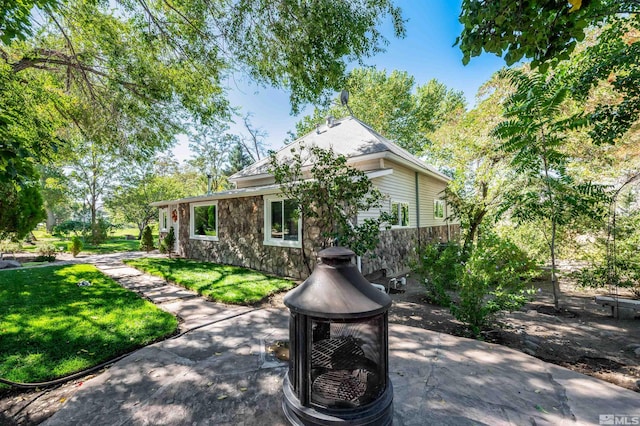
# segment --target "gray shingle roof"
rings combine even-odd
[[[353,117],[347,117],[336,121],[332,127],[320,126],[318,130],[307,134],[281,149],[276,155],[279,161],[292,156],[291,150],[300,146],[317,146],[324,149],[332,148],[336,154],[341,154],[351,159],[372,154],[390,153],[402,160],[410,163],[413,167],[448,180],[448,178],[413,155],[376,132],[366,124]],[[263,176],[268,174],[270,159],[267,157],[230,176],[231,181],[254,176]]]

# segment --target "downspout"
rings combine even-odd
[[[447,242],[450,242],[451,240],[451,233],[449,216],[448,211],[448,204],[445,199],[445,215],[446,213],[445,219],[447,223]]]
[[[415,175],[415,188],[416,210],[416,223],[418,243],[419,250],[421,246],[420,217],[420,208],[419,185],[419,174],[416,170]]]

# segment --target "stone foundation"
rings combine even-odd
[[[394,229],[382,231],[380,235],[380,241],[374,253],[364,256],[362,260],[362,272],[366,275],[374,273],[385,268],[389,277],[405,274],[411,269],[411,264],[416,261],[416,250],[419,246],[435,242],[443,242],[459,239],[460,226],[456,224],[431,227]]]

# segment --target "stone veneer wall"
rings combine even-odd
[[[385,268],[387,269],[387,276],[394,276],[403,274],[409,271],[411,262],[416,260],[416,249],[418,246],[434,242],[445,242],[449,240],[458,240],[460,232],[460,227],[457,223],[447,226],[448,225],[430,227],[414,228],[401,228],[382,231],[380,235],[380,243],[373,254],[364,256],[362,260],[362,271],[365,275],[373,273]]]
[[[218,200],[218,241],[194,240],[189,238],[190,227],[189,222],[190,209],[188,203],[183,203],[178,206],[179,222],[179,248],[177,254],[183,257],[245,267],[281,276],[303,279],[309,275],[309,269],[313,270],[317,255],[311,242],[319,236],[318,228],[307,222],[303,228],[305,249],[309,266],[307,267],[300,248],[269,246],[263,245],[264,203],[262,196]],[[415,257],[415,249],[418,245],[436,241],[448,241],[447,226],[432,227],[392,229],[381,232],[379,245],[373,254],[363,257],[362,262],[363,274],[370,274],[386,267],[389,277],[408,272],[410,263]],[[450,225],[451,240],[459,238],[459,225]]]
[[[181,204],[179,209],[180,219],[180,255],[185,257],[225,264],[241,266],[281,276],[296,278],[305,278],[309,274],[302,255],[302,249],[263,245],[264,202],[262,196],[218,200],[218,241],[195,240],[189,238],[189,219],[190,211],[187,203]],[[311,269],[315,263],[315,255],[312,250],[311,245],[307,243],[304,247],[309,255]]]

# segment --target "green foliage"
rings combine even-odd
[[[365,173],[348,165],[345,155],[338,155],[331,149],[326,150],[315,146],[308,147],[291,148],[291,157],[278,158],[277,154],[272,152],[269,172],[274,175],[276,183],[281,184],[284,197],[295,201],[299,207],[305,227],[316,226],[320,229],[320,238],[315,243],[317,248],[329,247],[336,239],[339,244],[350,248],[357,254],[361,256],[378,246],[380,225],[390,220],[389,213],[383,213],[377,218],[370,218],[358,224],[353,223],[358,212],[381,206],[384,198],[381,192],[375,187]]]
[[[617,214],[615,226],[612,230],[613,234],[609,239],[601,238],[596,240],[595,245],[600,248],[601,257],[596,258],[590,266],[573,274],[579,284],[585,287],[595,287],[616,286],[629,288],[636,292],[640,291],[640,241],[640,212],[633,203],[628,209],[621,209]]]
[[[248,66],[251,75],[259,81],[289,90],[293,112],[298,112],[300,104],[306,101],[316,102],[326,94],[326,89],[340,90],[344,88],[344,75],[348,64],[357,58],[367,57],[381,51],[385,40],[377,27],[387,16],[391,18],[395,35],[404,36],[404,25],[400,9],[387,0],[369,0],[365,2],[337,2],[330,0],[308,1],[295,1],[287,0],[276,2],[260,0],[235,4],[226,12],[229,19],[220,21],[224,24],[219,33],[229,35],[230,47],[240,61]]]
[[[555,274],[556,264],[556,239],[558,226],[566,225],[582,215],[604,215],[603,202],[606,198],[602,187],[588,183],[577,183],[567,171],[568,155],[563,149],[569,132],[585,125],[581,111],[568,116],[563,109],[569,92],[559,75],[547,75],[536,72],[527,73],[520,70],[507,70],[502,74],[513,83],[515,90],[504,103],[505,120],[496,126],[493,133],[503,141],[501,149],[511,155],[511,167],[524,181],[504,196],[503,211],[509,211],[514,219],[519,222],[544,221],[548,223],[548,240],[551,263],[554,304],[558,309],[559,287]]]
[[[338,99],[334,100],[334,105],[328,108],[315,108],[313,115],[306,116],[296,124],[296,133],[301,136],[311,131],[329,115],[336,117],[343,117],[352,111],[354,116],[367,123],[388,139],[393,140],[411,153],[420,154],[426,151],[430,142],[428,136],[454,114],[464,109],[465,100],[462,92],[455,91],[434,79],[421,86],[416,86],[414,78],[404,71],[393,71],[389,73],[371,68],[355,68],[350,74],[345,86],[350,93],[349,106],[350,110],[342,106]]]
[[[72,236],[70,241],[68,244],[68,251],[72,253],[73,257],[76,257],[82,250],[84,245],[82,239],[77,235],[73,235],[75,236]]]
[[[421,263],[417,271],[423,280],[429,294],[435,302],[450,307],[451,313],[459,320],[467,325],[474,334],[478,335],[481,330],[492,323],[494,314],[503,310],[516,310],[527,301],[527,296],[531,291],[526,289],[527,282],[537,274],[536,264],[511,241],[490,234],[484,236],[470,254],[463,251],[457,243],[425,245],[421,253]]]
[[[428,297],[435,303],[448,307],[451,305],[451,300],[450,293],[458,289],[457,277],[459,274],[458,269],[462,268],[463,256],[462,248],[456,243],[450,243],[428,244],[420,248],[418,264],[414,268],[421,278],[423,283],[426,288]]]
[[[22,249],[22,244],[18,241],[4,240],[0,240],[0,255],[4,253],[10,253],[14,254],[21,251]]]
[[[83,233],[90,228],[90,224],[81,221],[75,220],[67,220],[55,226],[53,231],[55,235],[60,235],[67,236],[71,234],[78,235]]]
[[[37,251],[38,255],[36,258],[36,262],[51,262],[55,261],[56,255],[58,250],[56,246],[49,243],[38,246]]]
[[[399,9],[389,0],[369,0],[365,2],[302,1],[267,1],[215,2],[210,4],[189,0],[168,5],[163,2],[123,2],[65,1],[62,8],[53,0],[3,2],[0,18],[0,140],[7,141],[0,153],[0,173],[8,172],[16,176],[29,176],[32,160],[41,156],[36,144],[52,149],[56,134],[100,144],[125,156],[143,158],[169,146],[186,121],[205,125],[230,115],[223,80],[231,70],[242,70],[259,83],[265,83],[289,90],[293,110],[343,87],[347,64],[380,52],[386,41],[378,28],[390,16],[396,36],[404,35],[404,24]],[[46,97],[46,102],[27,102],[32,93]],[[14,40],[29,35],[32,23],[36,34],[23,43]],[[29,137],[37,132],[47,137],[38,139]]]
[[[146,251],[147,253],[155,249],[153,238],[153,235],[150,227],[146,226],[142,234],[142,237],[140,241],[140,249]]]
[[[94,224],[91,229],[91,233],[90,237],[89,237],[93,245],[99,245],[103,243],[107,240],[109,231],[112,227],[110,222],[103,218],[99,218]]]
[[[480,55],[484,51],[503,56],[507,64],[511,65],[525,58],[532,59],[532,67],[539,67],[544,72],[550,64],[563,74],[563,84],[575,98],[585,102],[589,120],[593,126],[589,134],[596,143],[617,143],[640,117],[640,92],[637,88],[637,82],[640,78],[640,45],[637,41],[640,28],[640,3],[633,0],[618,0],[568,1],[561,4],[554,0],[546,0],[528,4],[524,8],[522,3],[509,0],[486,2],[463,0],[460,22],[465,26],[457,41],[463,53],[463,63],[467,64],[471,57]],[[603,91],[611,94],[602,96]]]
[[[225,175],[229,176],[243,169],[248,166],[253,162],[247,153],[242,143],[238,142],[231,149],[228,156],[228,165],[225,171]]]
[[[168,254],[170,258],[174,250],[175,246],[175,240],[176,242],[174,227],[170,227],[168,232],[162,240],[160,244],[160,252],[164,254]]]
[[[535,66],[568,58],[578,42],[584,39],[586,30],[589,26],[601,24],[608,16],[626,12],[639,12],[638,2],[626,0],[611,0],[575,1],[558,2],[554,0],[543,0],[525,4],[509,0],[502,0],[487,2],[480,2],[472,0],[463,0],[459,21],[465,26],[462,33],[456,40],[463,53],[463,63],[467,64],[471,57],[479,56],[484,51],[504,57],[507,64],[511,65],[525,58],[532,59]]]
[[[256,271],[239,267],[183,259],[143,258],[124,260],[129,265],[166,280],[179,284],[215,301],[237,304],[250,304],[258,302],[272,294],[290,289],[296,284],[289,280],[265,275]]]
[[[620,143],[629,131],[634,132],[634,125],[640,117],[640,93],[637,83],[640,79],[640,44],[638,40],[640,32],[640,14],[626,16],[622,15],[609,19],[603,28],[592,31],[584,49],[574,55],[559,67],[564,76],[564,82],[570,89],[573,96],[584,103],[591,126],[589,135],[596,144],[607,144]],[[640,12],[640,4],[636,4],[636,9]]]
[[[8,238],[15,240],[19,240],[23,238],[35,228],[37,224],[45,218],[45,213],[42,207],[42,198],[36,185],[32,184],[19,185],[11,181],[4,182],[0,178],[0,240]]]
[[[105,198],[105,205],[111,213],[113,217],[126,223],[137,223],[140,238],[145,227],[157,219],[158,209],[149,204],[155,201],[175,199],[187,196],[190,186],[184,176],[177,175],[161,176],[157,175],[150,164],[143,164],[130,167],[120,174],[120,183],[109,191]]]
[[[0,274],[0,371],[0,377],[13,381],[31,383],[54,379],[94,366],[157,340],[174,332],[178,321],[170,314],[159,309],[133,292],[127,290],[101,273],[93,265],[68,265],[3,271]],[[90,286],[77,286],[82,279],[91,282]]]
[[[31,14],[33,9],[37,8],[43,11],[49,11],[57,9],[60,4],[60,0],[21,0],[19,1],[4,1],[0,10],[0,41],[5,44],[9,44],[12,40],[17,39],[23,40],[32,34],[32,25]]]

